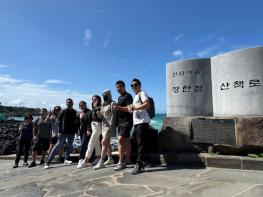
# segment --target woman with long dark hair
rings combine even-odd
[[[97,95],[94,95],[92,98],[92,121],[91,123],[92,133],[89,141],[87,150],[85,155],[85,159],[82,162],[81,161],[77,167],[78,168],[82,168],[86,167],[89,162],[89,160],[91,157],[94,150],[95,146],[99,148],[98,152],[96,149],[96,153],[101,153],[101,147],[95,145],[100,144],[100,137],[102,133],[102,120],[99,116],[101,109],[101,97]],[[97,156],[97,159],[95,160],[99,161],[100,157],[100,154],[95,156]]]

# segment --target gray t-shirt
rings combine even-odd
[[[37,133],[37,137],[40,139],[50,139],[51,137],[52,126],[51,121],[49,118],[47,118],[44,120],[40,118],[36,120],[34,124],[34,128],[36,133]]]
[[[55,119],[54,120],[52,124],[52,136],[58,136],[59,131],[59,127],[58,120],[57,118]]]

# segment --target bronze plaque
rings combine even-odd
[[[219,144],[236,145],[235,124],[235,120],[233,119],[192,119],[193,137],[193,142],[201,143],[214,144]]]

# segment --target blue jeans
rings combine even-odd
[[[72,150],[72,146],[74,141],[74,138],[75,134],[62,134],[58,140],[58,141],[50,153],[48,157],[47,164],[51,163],[55,156],[58,155],[59,151],[62,146],[64,146],[65,141],[67,140],[67,147],[65,153],[65,160],[68,160],[70,158],[70,154]]]
[[[85,133],[84,133],[81,138],[81,145],[79,159],[84,159],[85,157],[85,156],[87,149],[88,144],[90,139],[90,134],[89,136]]]

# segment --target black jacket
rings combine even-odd
[[[88,131],[92,132],[91,128],[92,116],[92,111],[88,109],[87,109],[84,111],[84,115],[82,119],[80,119],[80,125],[79,129],[81,137],[84,133],[85,135],[87,131]]]
[[[64,134],[75,134],[77,131],[78,125],[77,118],[77,114],[76,110],[72,109],[72,110],[65,109],[60,112],[58,120],[59,128],[59,133]]]

